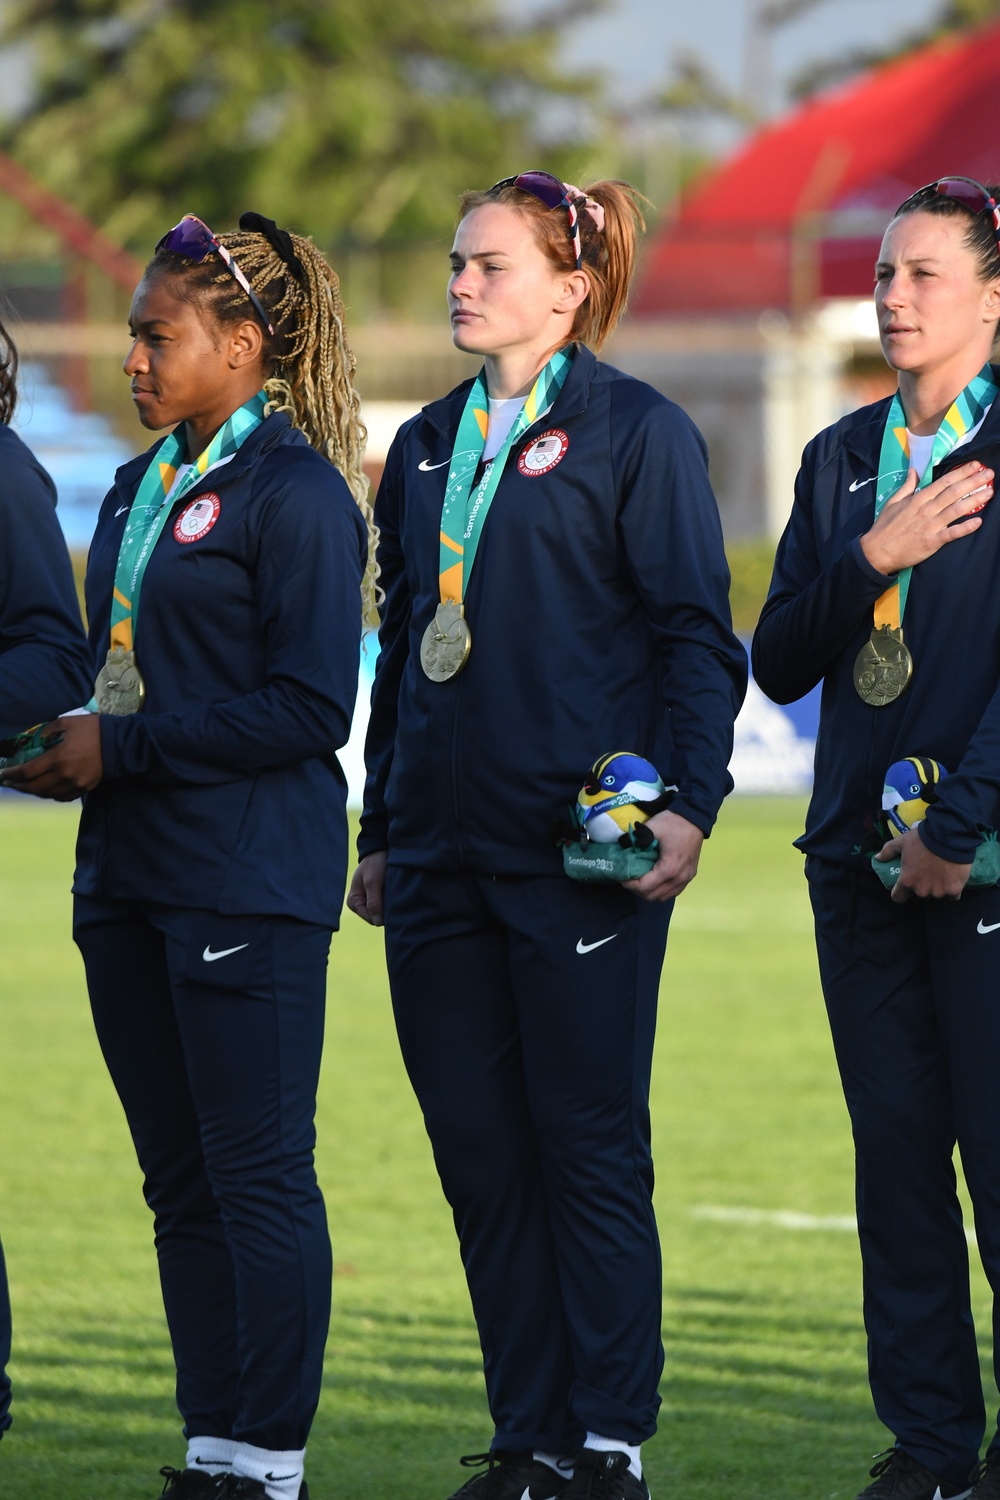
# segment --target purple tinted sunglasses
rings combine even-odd
[[[248,297],[269,334],[274,336],[275,329],[261,302],[253,290],[247,278],[231,254],[209,227],[197,216],[188,213],[156,243],[156,251],[164,249],[197,263],[201,262],[211,253],[217,254],[233,277]]]
[[[1000,249],[1000,208],[986,187],[974,179],[955,176],[942,178],[916,191],[908,201],[934,194],[954,199],[975,215],[989,209],[992,217],[994,232]]]
[[[568,210],[570,236],[573,246],[577,269],[582,269],[582,259],[578,212],[567,191],[566,185],[552,174],[542,170],[533,170],[499,181],[488,190],[488,194],[493,194],[506,187],[513,186],[534,196],[549,209],[564,207]]]

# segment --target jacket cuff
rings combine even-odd
[[[151,757],[147,725],[140,714],[121,716],[101,714],[99,720],[103,769],[102,780],[111,781],[142,773],[148,769]]]
[[[387,814],[383,811],[378,813],[367,811],[362,814],[361,825],[357,840],[358,859],[360,860],[373,853],[387,851],[389,847]]]
[[[849,550],[860,570],[870,582],[880,584],[885,588],[890,587],[898,575],[884,575],[872,566],[865,555],[861,545],[861,540],[858,536],[851,542]]]

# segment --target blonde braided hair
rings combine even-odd
[[[362,584],[363,621],[368,628],[375,622],[377,607],[383,596],[378,584],[377,539],[369,482],[362,468],[367,434],[360,417],[360,399],[353,383],[357,363],[346,338],[344,312],[338,276],[311,239],[293,233],[289,238],[303,275],[298,276],[266,236],[258,231],[241,230],[218,235],[220,242],[229,249],[267,311],[276,333],[265,336],[264,356],[269,413],[284,411],[316,450],[331,461],[344,478],[365,521],[369,539],[368,563]],[[194,294],[222,326],[253,316],[245,293],[215,253],[196,263],[170,251],[160,250],[146,271],[169,274],[179,295]]]

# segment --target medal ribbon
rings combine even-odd
[[[473,496],[472,485],[486,441],[489,418],[488,395],[484,371],[480,372],[470,392],[458,428],[449,469],[442,510],[439,558],[439,581],[441,602],[461,605],[475,558],[484,524],[510,450],[527,428],[550,409],[568,374],[573,356],[572,347],[558,351],[538,375],[500,450],[488,464]]]
[[[230,416],[185,474],[166,505],[166,501],[178,469],[184,462],[186,449],[182,423],[167,437],[155,453],[142,479],[129,513],[117,560],[111,611],[111,647],[133,651],[141,587],[146,565],[177,501],[193,487],[213,464],[234,454],[246,439],[263,422],[267,397],[262,390]]]
[[[988,362],[956,399],[944,417],[935,437],[931,457],[917,488],[924,488],[932,481],[934,469],[957,445],[963,436],[979,423],[998,394],[998,386],[991,367]],[[875,513],[876,520],[888,500],[906,479],[910,458],[905,413],[897,390],[889,411],[880,452]],[[895,583],[879,597],[874,606],[874,626],[879,627],[889,626],[894,632],[900,630],[905,609],[912,568],[906,568],[900,572]]]

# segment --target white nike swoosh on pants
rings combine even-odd
[[[603,939],[590,943],[585,944],[582,938],[578,940],[576,947],[576,952],[581,955],[584,955],[595,949],[600,947],[613,940],[618,934],[614,934]]]
[[[209,963],[222,959],[242,950],[249,946],[249,943],[245,943],[232,948],[215,952],[211,951],[210,945],[207,945],[202,956],[204,962]]]

